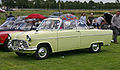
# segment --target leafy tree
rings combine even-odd
[[[57,0],[2,0],[3,5],[11,8],[17,7],[20,8],[34,8],[49,9],[59,9],[59,2],[61,6],[60,8],[63,9],[120,9],[120,5],[119,0],[115,0],[117,1],[114,3],[104,3],[101,1],[98,3],[96,3],[92,0],[91,0],[87,3],[86,1],[82,2],[74,0],[76,1],[72,2],[74,1],[69,1],[63,2],[62,0],[57,2],[55,1]]]
[[[119,3],[119,0],[116,0],[116,3]]]

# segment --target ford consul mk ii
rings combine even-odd
[[[106,30],[88,29],[86,25],[84,24],[79,23],[75,20],[69,20],[69,21],[61,19],[62,18],[46,18],[48,19],[44,19],[41,24],[36,31],[30,31],[26,32],[16,33],[9,35],[11,38],[10,43],[9,41],[8,47],[12,49],[18,56],[21,56],[32,53],[33,54],[35,55],[36,59],[44,59],[48,57],[51,53],[59,52],[73,50],[87,48],[89,48],[90,52],[95,53],[99,52],[101,50],[101,46],[110,44],[112,39],[112,30]]]

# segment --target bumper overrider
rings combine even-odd
[[[30,45],[27,41],[14,39],[15,40],[9,41],[8,46],[9,49],[16,52],[27,53],[34,53],[37,49],[37,47],[29,47]]]

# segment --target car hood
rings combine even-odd
[[[9,34],[17,32],[22,32],[20,31],[0,31],[0,35],[5,34]]]
[[[13,34],[12,35],[13,40],[14,39],[23,40],[27,40],[26,36],[28,35],[33,39],[38,39],[38,36],[40,38],[44,38],[51,37],[51,36],[51,32],[50,34],[51,30],[41,30],[37,32],[35,30],[31,30],[33,31],[21,32]],[[55,35],[52,35],[52,36],[56,36],[56,34],[56,33],[57,32],[53,31],[55,34]]]

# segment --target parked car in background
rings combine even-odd
[[[0,27],[3,27],[0,29],[0,44],[1,46],[0,47],[3,47],[6,51],[9,51],[8,46],[7,45],[9,41],[9,34],[15,33],[15,32],[23,32],[24,31],[36,30],[37,26],[35,26],[35,24],[32,23],[26,22],[25,21],[19,21],[11,24],[11,23],[7,24],[7,26],[5,24]],[[5,27],[4,26],[5,26]],[[7,28],[6,28],[7,27]]]
[[[0,12],[3,13],[7,12],[6,11],[0,8]]]
[[[101,50],[101,46],[106,45],[111,43],[112,37],[112,30],[104,30],[92,29],[88,29],[85,24],[78,23],[78,21],[76,20],[66,20],[59,18],[46,18],[48,19],[44,19],[41,24],[37,29],[36,31],[32,31],[26,32],[17,33],[9,34],[10,41],[9,42],[8,47],[14,51],[18,56],[22,56],[28,54],[34,54],[37,60],[38,59],[44,59],[48,57],[50,55],[48,54],[59,52],[73,50],[87,48],[89,48],[90,52],[95,53],[99,52]]]
[[[54,12],[53,14],[49,16],[49,18],[53,18],[58,17],[64,14],[61,12]]]
[[[8,11],[14,11],[16,9],[8,8],[4,10]]]
[[[0,31],[3,31],[10,28],[14,23],[15,19],[14,17],[9,17],[11,18],[7,18],[5,22],[1,25],[0,26]]]
[[[5,22],[1,25],[0,26],[0,32],[3,31],[10,31],[12,26],[14,26],[12,25],[20,22],[24,22],[26,17],[28,16],[19,16],[16,20],[15,17],[13,17],[7,18]]]

